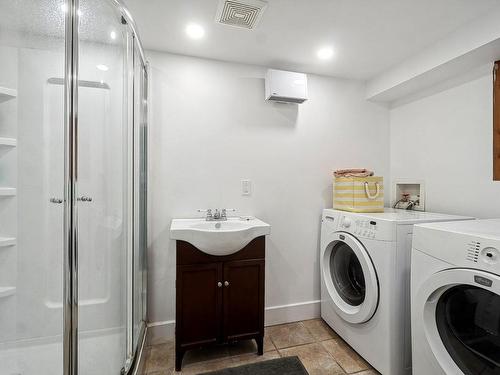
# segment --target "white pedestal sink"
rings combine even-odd
[[[229,255],[240,250],[248,244],[253,239],[261,236],[270,234],[271,226],[268,224],[256,218],[248,220],[237,218],[229,218],[225,221],[207,221],[198,217],[197,219],[173,219],[170,228],[170,238],[174,240],[181,240],[186,241],[205,253],[212,255],[221,256]]]

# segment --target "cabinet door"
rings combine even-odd
[[[249,338],[253,338],[263,334],[264,324],[264,259],[260,260],[247,260],[233,261],[224,263],[224,322],[223,331],[225,340],[232,340]]]
[[[222,279],[222,263],[210,263],[177,267],[176,316],[176,328],[177,344],[183,349],[187,349],[203,344],[216,342],[220,339],[221,333]]]

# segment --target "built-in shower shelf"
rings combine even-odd
[[[17,90],[4,87],[0,87],[0,103],[13,99],[17,97]]]
[[[8,297],[14,295],[16,291],[16,288],[14,287],[0,287],[0,298]]]
[[[16,245],[16,238],[2,237],[0,237],[0,248],[3,247],[13,246]]]
[[[16,188],[0,187],[0,197],[15,196],[16,194]]]
[[[0,147],[13,147],[17,146],[17,140],[14,138],[10,138],[0,137]]]

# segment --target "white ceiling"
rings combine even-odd
[[[500,0],[268,0],[269,5],[256,30],[241,29],[214,23],[218,0],[124,0],[136,22],[145,48],[188,55],[267,66],[276,68],[350,78],[369,79],[410,57],[464,25],[484,15],[500,5]],[[206,29],[206,36],[201,40],[190,40],[185,33],[185,25],[190,22],[198,23]],[[317,49],[326,45],[332,45],[336,53],[333,59],[321,62],[316,56]]]

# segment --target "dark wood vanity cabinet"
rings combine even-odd
[[[180,370],[184,353],[189,350],[209,345],[227,343],[247,339],[256,339],[259,354],[263,354],[264,322],[265,236],[254,239],[239,252],[226,256],[215,256],[204,253],[185,241],[177,241],[176,311],[176,370]]]

